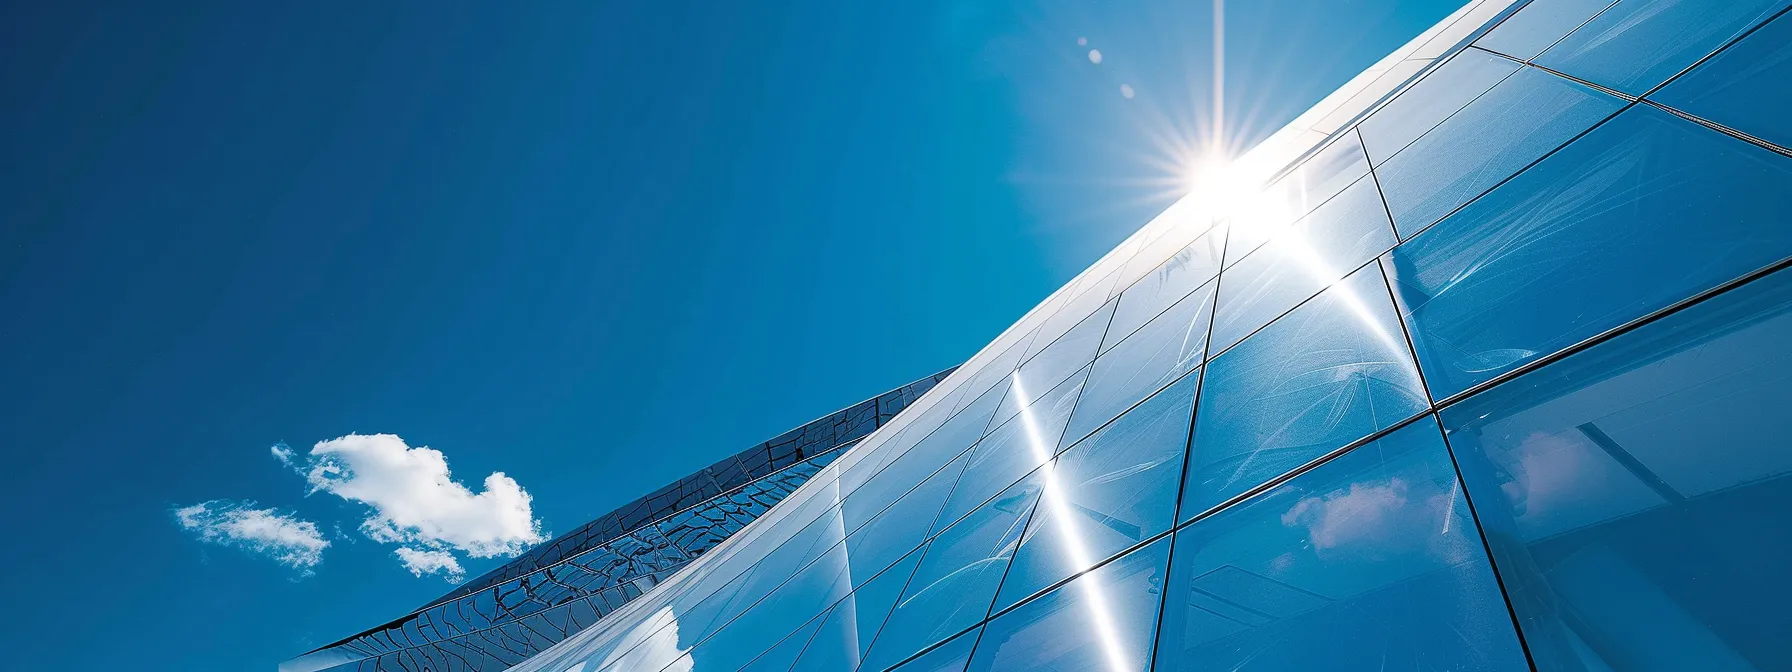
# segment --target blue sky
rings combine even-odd
[[[531,497],[528,519],[562,532],[681,475],[822,414],[959,362],[1171,201],[1177,161],[1201,134],[1211,87],[1210,4],[1200,1],[1010,3],[942,0],[884,3],[795,0],[783,3],[540,3],[508,8],[460,3],[48,3],[8,9],[0,34],[0,184],[0,425],[4,430],[7,549],[0,557],[14,603],[3,634],[8,664],[19,669],[271,669],[278,661],[400,614],[450,588],[440,576],[413,577],[394,555],[400,547],[450,553],[474,576],[503,560],[468,556],[475,538],[375,539],[360,528],[384,500],[311,483],[269,453],[278,440],[294,446],[297,469],[318,464],[314,445],[353,433],[382,433],[438,451],[468,495],[487,494],[498,471]],[[1456,7],[1452,0],[1263,0],[1231,3],[1227,24],[1227,132],[1243,143],[1262,137]],[[182,529],[175,510],[214,499],[309,522],[324,542],[307,570]]]

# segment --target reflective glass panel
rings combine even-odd
[[[1792,19],[1782,16],[1667,86],[1650,98],[1679,110],[1785,147],[1792,147],[1792,118],[1787,114],[1792,105],[1792,43]]]
[[[1374,179],[1365,177],[1226,271],[1221,280],[1211,348],[1219,353],[1393,246],[1396,241]]]
[[[1792,647],[1786,646],[1792,585],[1784,567],[1792,552],[1792,460],[1786,437],[1792,436],[1792,295],[1792,273],[1783,271],[1718,296],[1465,400],[1442,413],[1452,445],[1539,670],[1792,670]]]
[[[1151,398],[1089,438],[1066,450],[1043,475],[1041,498],[1001,588],[995,608],[1001,609],[1170,528],[1174,517],[1199,375],[1189,375]]]
[[[1475,42],[1476,46],[1524,60],[1531,59],[1612,4],[1615,0],[1534,0]]]
[[[1011,387],[1008,400],[1004,403],[994,422],[998,423],[1018,412],[1023,405],[1022,398],[1014,395],[1013,384],[1024,384],[1025,389],[1034,392],[1049,390],[1094,359],[1117,302],[1109,302],[1022,365],[1010,381]]]
[[[967,670],[978,672],[1018,670],[1085,670],[1107,672],[1143,672],[1149,668],[1164,577],[1167,569],[1170,539],[1165,538],[1079,577],[1061,587],[988,622]]]
[[[740,672],[789,672],[797,658],[804,650],[828,615],[824,614],[814,618],[801,628],[787,636],[770,649],[741,669]]]
[[[980,629],[965,633],[926,653],[895,668],[898,672],[963,672],[981,632]]]
[[[880,570],[886,565],[921,544],[932,529],[942,504],[953,488],[969,455],[963,454],[874,518],[871,522],[850,534],[845,541],[847,557],[854,573],[859,575]]]
[[[1123,294],[1103,345],[1104,350],[1112,348],[1119,342],[1218,274],[1225,232],[1222,228],[1206,233],[1138,281]]]
[[[1528,666],[1435,421],[1426,417],[1179,532],[1175,542],[1176,562],[1170,573],[1158,672],[1277,672],[1297,670],[1378,670],[1525,671]]]
[[[908,558],[868,581],[834,606],[797,662],[796,669],[817,670],[855,670],[908,581],[921,552],[917,551]]]
[[[1621,0],[1533,60],[1537,64],[1631,95],[1641,96],[1786,6],[1787,0]]]
[[[936,529],[945,527],[1048,461],[1056,452],[1066,424],[1081,392],[1083,375],[1079,374],[1038,399],[1002,426],[994,430],[974,447],[956,487],[947,499],[935,524]],[[1025,398],[1030,392],[1017,382],[1010,394]]]
[[[1390,269],[1432,394],[1441,400],[1516,367],[1783,258],[1792,252],[1792,232],[1783,214],[1792,209],[1792,161],[1646,106],[1638,106],[1392,252]]]
[[[1402,238],[1409,237],[1621,108],[1625,101],[1533,68],[1521,69],[1379,167],[1377,173],[1396,227]]]
[[[1074,442],[1132,406],[1200,365],[1205,348],[1215,285],[1210,283],[1187,297],[1115,348],[1097,359],[1060,445]]]
[[[946,530],[929,544],[920,565],[872,647],[865,665],[867,669],[884,669],[928,646],[984,620],[1040,490],[1037,476],[1021,481]]]
[[[1260,192],[1246,196],[1229,209],[1227,226],[1229,230],[1225,250],[1225,265],[1230,266],[1314,209],[1329,200],[1368,172],[1368,162],[1356,134],[1348,134],[1320,151],[1292,172]]]
[[[1508,59],[1469,48],[1458,54],[1364,121],[1359,127],[1366,150],[1372,162],[1379,164],[1396,153],[1516,71],[1520,65]]]
[[[1208,363],[1203,383],[1181,513],[1186,519],[1340,447],[1425,410],[1428,403],[1378,266],[1371,264]]]

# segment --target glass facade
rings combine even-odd
[[[1781,568],[1792,552],[1792,301],[1792,0],[1476,0],[1383,60],[1238,160],[1222,188],[1196,190],[1046,300],[945,380],[745,527],[602,620],[511,668],[528,672],[801,672],[1444,670],[1792,670],[1792,581]],[[450,662],[437,669],[507,669]]]
[[[804,425],[676,481],[538,547],[398,619],[318,649],[281,665],[282,672],[505,669],[597,622],[713,548],[779,503],[859,440],[885,424],[948,376],[949,369]]]

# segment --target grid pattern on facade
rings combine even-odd
[[[1783,607],[1792,591],[1781,565],[1792,545],[1791,449],[1792,229],[1792,21],[1786,0],[1486,0],[1474,2],[1373,68],[1234,164],[1241,182],[1191,194],[1040,305],[931,392],[766,513],[606,620],[515,666],[525,672],[1153,670],[1421,669],[1425,670],[1792,669]]]

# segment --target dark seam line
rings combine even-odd
[[[1760,147],[1785,156],[1792,157],[1792,148],[1787,148],[1744,132],[1729,127],[1682,111],[1653,100],[1643,99],[1642,103],[1661,110],[1683,119],[1731,137]]]
[[[1544,66],[1529,62],[1529,66],[1538,70],[1601,92],[1611,96],[1620,98],[1628,102],[1634,103],[1642,97],[1621,91]]]
[[[1171,596],[1171,575],[1176,559],[1175,539],[1178,520],[1181,514],[1181,505],[1186,493],[1189,470],[1193,457],[1193,442],[1195,434],[1195,424],[1205,382],[1204,378],[1207,367],[1203,366],[1200,370],[1190,414],[1189,427],[1186,435],[1183,462],[1177,486],[1176,500],[1173,504],[1170,531],[1170,538],[1159,603],[1148,655],[1146,670],[1155,672],[1158,662],[1158,645],[1163,635],[1164,622]],[[1211,341],[1211,324],[1207,340]]]
[[[1509,593],[1483,526],[1479,518],[1477,510],[1469,494],[1469,490],[1454,449],[1449,440],[1441,415],[1434,411],[1430,414],[1439,432],[1439,437],[1452,464],[1457,486],[1462,494],[1472,522],[1476,528],[1476,534],[1482,546],[1486,563],[1493,575],[1510,619],[1515,634],[1528,666],[1534,672],[1538,670],[1522,627],[1520,619]]]
[[[1281,319],[1291,313],[1322,295],[1327,291],[1373,263],[1382,255],[1398,247],[1398,244],[1376,252],[1368,260],[1344,273],[1343,277],[1329,283],[1323,288],[1314,294],[1303,299],[1292,307],[1285,310],[1275,315],[1265,323],[1254,328],[1244,336],[1240,338],[1216,353],[1212,353],[1207,359],[1208,364],[1243,343]],[[1215,322],[1217,326],[1217,294],[1216,292]]]
[[[1649,313],[1519,366],[1443,399],[1436,405],[1440,410],[1520,376],[1657,321],[1792,265],[1792,255]]]
[[[1412,366],[1424,392],[1428,408],[1435,408],[1435,400],[1430,391],[1430,387],[1422,367],[1418,363],[1415,344],[1412,339],[1410,327],[1406,322],[1401,310],[1401,305],[1392,287],[1392,279],[1389,274],[1386,265],[1381,264],[1381,257],[1376,259],[1380,271],[1399,326],[1403,333],[1404,341],[1408,347],[1407,353],[1411,359]]]
[[[1642,98],[1647,98],[1660,91],[1671,83],[1681,78],[1700,66],[1733,47],[1740,42],[1792,10],[1792,5],[1788,5],[1764,20],[1758,22],[1730,39],[1712,51],[1655,86],[1643,94]]]
[[[1371,169],[1383,165],[1436,129],[1479,100],[1523,69],[1521,65],[1503,76],[1493,84],[1427,128],[1421,133],[1379,161],[1375,161],[1371,156]],[[1462,51],[1474,50],[1505,58],[1511,58],[1501,54],[1490,51],[1474,45],[1470,45]],[[1356,129],[1360,138],[1362,138],[1361,127],[1362,123],[1366,123],[1370,119],[1366,117],[1362,122],[1356,125]],[[1444,63],[1438,66],[1439,70],[1448,63]],[[1408,92],[1402,91],[1401,96],[1408,95]],[[1388,103],[1389,107],[1395,101],[1391,99]],[[1455,54],[1449,61],[1461,55]],[[1389,217],[1392,222],[1391,208]],[[1366,154],[1366,142],[1364,142],[1365,154]],[[1412,86],[1417,87],[1419,83],[1416,83]],[[1396,230],[1396,239],[1399,234]]]
[[[1602,430],[1593,422],[1585,422],[1575,428],[1633,475],[1636,478],[1668,502],[1677,504],[1685,502],[1687,498],[1676,490]]]

